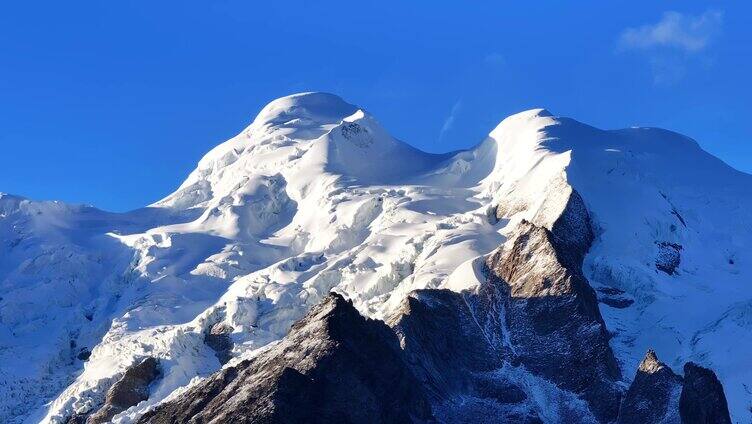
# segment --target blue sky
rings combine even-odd
[[[428,2],[294,2],[207,1],[73,2],[31,1],[5,3],[0,11],[0,191],[36,198],[88,203],[110,210],[127,210],[148,204],[175,190],[207,150],[242,130],[269,100],[295,92],[316,90],[333,92],[371,111],[392,134],[426,151],[441,152],[473,146],[506,115],[537,106],[603,128],[659,126],[692,136],[707,150],[739,169],[752,173],[752,5],[747,2],[648,1]]]

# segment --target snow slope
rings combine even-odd
[[[604,131],[536,109],[505,118],[475,149],[441,155],[426,154],[390,136],[369,113],[328,93],[303,93],[272,101],[243,132],[210,151],[177,190],[152,206],[124,214],[107,213],[91,207],[32,201],[4,194],[0,201],[0,422],[64,422],[67,416],[95,411],[109,386],[133,363],[146,355],[160,358],[163,377],[151,388],[150,399],[115,417],[115,422],[129,422],[150,406],[222,366],[203,337],[218,322],[231,328],[233,362],[252,355],[284,336],[290,325],[332,290],[346,295],[366,315],[381,319],[392,313],[413,289],[442,287],[457,291],[480,284],[482,256],[499,246],[522,219],[550,228],[573,189],[582,196],[597,227],[596,240],[585,261],[584,272],[601,297],[601,312],[614,336],[611,343],[627,380],[650,346],[675,370],[688,359],[714,369],[724,385],[734,420],[750,420],[752,374],[746,367],[752,348],[752,302],[751,278],[752,176],[733,170],[701,149],[693,140],[668,131],[644,128]]]

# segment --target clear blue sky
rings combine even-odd
[[[0,8],[0,191],[41,199],[55,199],[93,204],[108,210],[126,210],[149,204],[175,189],[210,148],[242,130],[268,100],[295,92],[316,90],[332,92],[369,110],[397,137],[427,151],[440,152],[473,146],[506,115],[537,106],[607,129],[629,126],[660,126],[687,134],[699,141],[704,148],[738,169],[752,172],[752,5],[748,2],[628,1],[453,2],[413,2],[97,1],[6,1]]]

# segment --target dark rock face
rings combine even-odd
[[[634,302],[634,300],[628,297],[626,297],[625,292],[619,289],[611,287],[602,287],[597,290],[598,294],[598,300],[603,303],[611,307],[616,308],[622,309],[631,306]]]
[[[618,414],[621,392],[616,383],[621,377],[619,368],[608,343],[609,336],[599,310],[596,295],[582,273],[582,261],[593,239],[586,210],[579,196],[574,191],[563,214],[554,224],[551,231],[528,222],[522,222],[503,248],[493,253],[486,262],[489,272],[489,287],[502,296],[499,302],[506,311],[506,326],[518,360],[529,370],[554,382],[559,386],[583,397],[599,421],[612,422]]]
[[[684,365],[684,383],[679,402],[679,410],[682,424],[706,424],[715,423],[722,424],[731,423],[726,398],[721,384],[713,371],[690,362]]]
[[[82,361],[87,361],[91,355],[91,353],[88,348],[84,347],[79,350],[78,356],[77,354],[76,358]]]
[[[233,328],[223,323],[217,323],[212,326],[204,336],[204,343],[208,346],[215,352],[215,355],[222,365],[226,363],[232,358],[231,352],[234,345],[229,335],[232,331]]]
[[[73,414],[72,416],[68,417],[68,419],[64,422],[67,424],[85,424],[86,422],[86,417],[85,415]]]
[[[486,214],[489,224],[494,225],[498,223],[500,219],[498,215],[498,205],[492,205],[486,210]]]
[[[678,423],[677,398],[682,385],[681,377],[677,376],[669,367],[659,361],[654,351],[650,349],[639,366],[634,379],[622,402],[619,413],[618,424],[636,424],[664,422],[669,423]]]
[[[608,342],[608,334],[598,308],[596,295],[581,272],[583,259],[593,239],[588,213],[579,195],[573,192],[559,219],[552,225],[552,231],[528,222],[522,222],[503,247],[492,253],[486,261],[488,281],[475,292],[457,293],[439,290],[421,290],[411,293],[396,317],[389,321],[399,335],[414,372],[426,385],[434,405],[441,405],[458,396],[481,399],[482,408],[494,411],[494,419],[485,418],[485,422],[534,422],[540,419],[528,408],[524,417],[503,415],[510,410],[525,411],[526,395],[513,381],[506,380],[499,370],[506,364],[523,366],[527,370],[586,400],[596,418],[607,423],[617,417],[621,393],[617,384],[621,376]],[[477,409],[467,408],[467,416],[473,416]]]
[[[420,384],[404,361],[396,335],[382,322],[362,318],[349,301],[336,294],[330,294],[324,301],[313,308],[307,316],[293,325],[288,336],[275,346],[251,360],[244,361],[234,367],[224,369],[190,390],[178,399],[163,404],[141,417],[140,423],[234,422],[281,423],[301,422],[312,423],[348,422],[353,423],[397,423],[430,421],[433,416]]]
[[[400,338],[408,364],[422,384],[437,416],[442,422],[537,423],[541,420],[530,407],[526,394],[516,383],[505,376],[501,369],[510,356],[509,348],[504,345],[502,327],[497,314],[491,311],[492,304],[483,302],[484,298],[472,293],[458,293],[447,290],[420,290],[410,293],[398,312],[388,321]]]
[[[574,272],[581,273],[582,263],[594,239],[590,216],[583,200],[577,191],[572,190],[561,214],[551,227],[550,233],[559,259],[565,267]]]
[[[97,424],[109,422],[114,416],[137,404],[142,401],[147,400],[149,395],[148,386],[159,377],[159,361],[152,357],[148,357],[127,369],[122,378],[111,387],[106,396],[105,404],[95,413],[88,417],[86,424]]]
[[[502,360],[494,345],[488,343],[479,326],[474,323],[474,318],[461,294],[445,290],[419,290],[410,294],[396,315],[390,322],[399,336],[409,362],[434,399],[445,398],[457,392],[465,392],[471,384],[469,377],[471,372],[489,371],[501,366]]]
[[[658,360],[654,351],[649,350],[639,367],[636,375],[622,403],[617,424],[635,424],[659,422],[669,424],[707,424],[714,423],[731,424],[726,398],[720,382],[712,371],[690,362],[684,365],[684,378],[677,375],[667,366]]]
[[[676,269],[679,265],[681,260],[681,250],[684,248],[679,244],[667,242],[658,242],[656,244],[658,248],[655,264],[657,269],[669,275],[673,275],[676,271]]]
[[[369,133],[368,129],[353,122],[341,124],[341,132],[343,137],[359,147],[364,148],[369,146],[374,143],[373,136]]]

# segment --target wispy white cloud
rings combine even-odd
[[[629,28],[622,32],[619,39],[619,46],[624,49],[647,50],[659,48],[668,48],[680,50],[687,53],[699,52],[707,47],[720,30],[723,22],[723,12],[715,10],[709,10],[700,15],[688,15],[672,11],[664,13],[662,18],[659,22],[634,28]]]
[[[665,12],[660,20],[656,23],[625,29],[618,38],[618,51],[636,51],[641,52],[645,55],[653,76],[653,82],[658,85],[670,85],[678,82],[690,73],[691,68],[700,65],[712,63],[712,57],[709,53],[709,47],[715,40],[721,31],[723,23],[723,11],[710,10],[698,15],[683,14],[678,12]]]
[[[455,120],[457,115],[461,109],[462,105],[462,100],[456,101],[451,109],[449,116],[446,118],[441,128],[439,135],[439,142],[444,138],[445,134],[453,128]]]
[[[484,57],[483,61],[485,64],[501,66],[499,65],[505,65],[506,61],[504,56],[501,53],[497,52],[493,52],[488,54]]]

